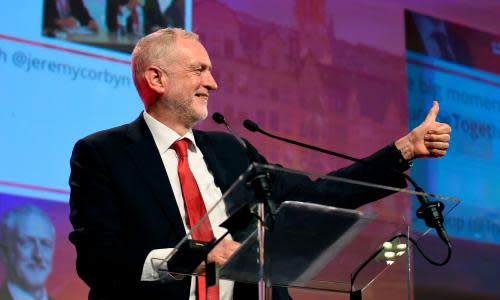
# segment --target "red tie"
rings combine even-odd
[[[196,181],[190,169],[188,162],[188,139],[182,139],[175,142],[172,147],[176,152],[179,160],[178,167],[178,173],[187,216],[187,221],[189,228],[193,228],[198,222],[207,212],[203,199]],[[208,297],[207,299],[206,291],[205,276],[197,276],[197,295],[198,300],[215,300],[219,299],[219,290],[218,286],[212,286],[208,288]],[[210,221],[207,217],[192,234],[192,238],[195,240],[210,242],[215,238],[211,226]]]

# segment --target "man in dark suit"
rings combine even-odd
[[[98,31],[98,27],[96,22],[91,16],[82,0],[44,0],[43,21],[43,34],[54,37],[57,30],[62,30],[76,28],[79,26],[85,26],[94,31]]]
[[[0,256],[5,265],[7,272],[7,276],[6,280],[0,289],[0,300],[36,299],[45,300],[50,299],[45,288],[46,281],[52,269],[52,261],[54,252],[55,232],[54,226],[45,212],[32,205],[24,205],[15,208],[7,212],[0,223]]]
[[[145,37],[138,42],[132,55],[132,66],[134,82],[145,106],[145,111],[132,123],[93,134],[77,142],[72,155],[70,183],[71,189],[71,221],[74,227],[70,239],[77,249],[77,273],[91,288],[89,299],[194,299],[201,296],[195,280],[188,278],[163,282],[156,281],[158,274],[152,266],[151,258],[163,255],[177,244],[189,228],[193,212],[187,199],[193,190],[200,194],[203,202],[195,207],[210,208],[249,165],[248,151],[232,136],[226,133],[192,130],[194,125],[208,116],[207,103],[210,92],[217,90],[217,84],[211,73],[212,66],[208,54],[196,35],[179,29],[163,29]],[[448,146],[450,127],[435,121],[439,106],[435,103],[426,120],[407,135],[366,159],[391,168],[406,169],[405,161],[418,157],[443,156]],[[302,177],[277,177],[274,183],[282,194],[297,191],[315,192],[321,203],[353,209],[383,196],[368,188],[353,189],[308,180]],[[370,168],[356,164],[331,174],[395,186],[405,186],[401,176],[391,176]],[[254,299],[258,296],[250,286],[222,282],[218,292],[222,299]],[[227,238],[209,254],[208,261],[224,264],[240,244]],[[249,143],[248,150],[257,161],[267,162]],[[184,187],[189,175],[197,182],[187,191]],[[182,169],[187,155],[191,172]],[[224,221],[224,209],[214,221]],[[212,226],[214,236],[219,236],[216,226]]]
[[[171,27],[184,28],[185,24],[185,5],[184,0],[172,0],[168,6],[161,5],[160,2],[167,2],[169,1],[155,0],[146,0],[144,6],[144,30],[145,34],[149,34],[159,29],[164,28]]]

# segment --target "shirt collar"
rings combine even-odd
[[[183,136],[181,136],[173,130],[156,119],[145,111],[143,113],[143,117],[147,125],[151,132],[156,145],[160,153],[161,154],[165,153],[172,145],[175,142],[180,139],[185,138],[190,141],[189,146],[189,150],[196,152],[197,150],[196,143],[194,137],[193,131],[191,129]]]
[[[29,299],[35,300],[35,298],[30,294],[26,291],[21,288],[16,284],[10,281],[7,282],[7,287],[11,295],[14,300],[22,299],[27,300],[31,300]],[[42,298],[42,300],[48,300],[48,296],[46,291],[44,288]]]

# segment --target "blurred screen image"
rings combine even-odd
[[[42,35],[49,37],[130,53],[138,39],[147,34],[164,27],[177,27],[184,28],[191,22],[185,19],[190,15],[186,14],[187,3],[183,0],[108,0],[104,1],[62,0],[44,0],[43,13],[43,24]]]

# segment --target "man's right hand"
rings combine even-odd
[[[214,262],[220,265],[222,265],[226,263],[226,262],[234,253],[240,246],[240,243],[230,240],[223,239],[208,255],[208,262],[210,263]]]
[[[227,261],[241,245],[240,243],[230,240],[223,239],[208,255],[208,263],[215,263],[219,265],[224,265]],[[204,274],[206,266],[204,262],[198,267],[197,272],[199,274]]]

